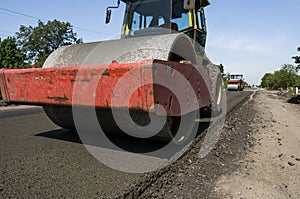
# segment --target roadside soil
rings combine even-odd
[[[201,146],[201,142],[197,143],[188,155],[180,160],[178,164],[172,167],[170,172],[166,173],[141,195],[141,197],[178,198],[278,198],[300,198],[300,109],[300,105],[288,103],[288,98],[275,92],[263,90],[259,90],[253,98],[227,117],[219,141],[213,150],[205,158],[199,158],[198,153]]]
[[[253,135],[256,141],[256,143],[252,151],[247,154],[236,173],[223,175],[218,179],[214,190],[223,198],[300,198],[300,105],[286,103],[287,98],[277,95],[276,92],[265,92],[258,93],[255,101],[254,107],[261,119],[263,126],[258,127],[259,132]],[[253,128],[257,128],[254,122]]]

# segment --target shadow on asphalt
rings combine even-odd
[[[120,148],[127,152],[138,153],[143,154],[155,151],[163,147],[169,143],[166,142],[161,142],[153,140],[148,140],[135,138],[131,137],[111,135],[107,135],[110,141]],[[83,144],[78,134],[75,130],[59,129],[37,134],[35,135],[47,138],[60,140],[79,144]],[[211,122],[199,122],[199,124],[196,137],[202,134],[209,126]],[[92,146],[99,147],[113,150],[117,149],[109,146],[104,146],[102,142],[100,146],[94,143],[84,143]],[[179,146],[174,144],[175,150],[171,151],[178,151],[185,147],[186,144]],[[170,158],[175,154],[162,154],[162,158]]]

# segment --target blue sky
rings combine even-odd
[[[262,76],[267,72],[272,72],[280,68],[282,64],[289,63],[293,63],[292,56],[298,54],[297,47],[300,46],[300,28],[299,24],[300,18],[300,0],[287,0],[283,1],[275,0],[251,0],[246,1],[230,0],[211,0],[211,5],[207,7],[206,12],[208,31],[208,37],[206,50],[208,55],[213,62],[217,64],[222,63],[225,67],[225,71],[233,73],[235,72],[244,73],[246,81],[252,84],[259,84]],[[0,7],[25,14],[42,19],[50,20],[57,19],[61,21],[67,21],[72,24],[79,37],[83,38],[84,42],[91,42],[113,38],[117,38],[121,29],[123,6],[118,10],[113,10],[111,23],[107,26],[104,22],[105,14],[105,10],[108,5],[114,5],[117,0],[91,0],[85,1],[63,0],[40,1],[36,0],[0,0]],[[0,9],[0,37],[5,38],[14,34],[19,29],[20,25],[37,25],[37,20],[5,11]]]

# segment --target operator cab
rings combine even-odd
[[[181,32],[186,34],[194,41],[200,44],[199,48],[204,48],[206,41],[206,30],[205,17],[203,7],[209,5],[209,0],[122,0],[126,5],[123,24],[122,31],[122,38],[139,37],[153,35],[169,34]],[[111,12],[108,8],[109,17]]]
[[[230,78],[228,79],[233,80],[243,80],[243,75],[241,74],[234,74],[230,75]]]

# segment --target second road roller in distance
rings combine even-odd
[[[243,91],[244,87],[245,87],[245,83],[243,74],[231,74],[229,77],[227,89],[229,90],[227,91]]]

